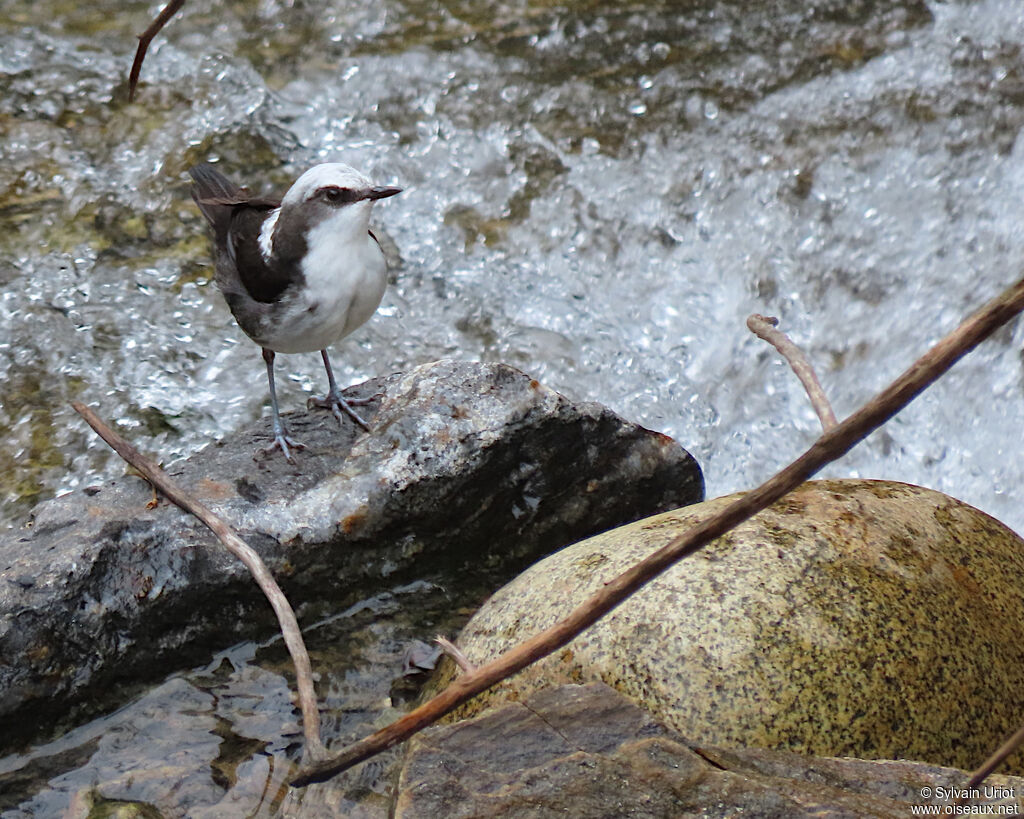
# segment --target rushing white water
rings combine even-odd
[[[1024,12],[1019,1],[854,3],[587,3],[425,3],[418,0],[190,1],[152,45],[137,105],[125,103],[124,83],[135,40],[159,4],[10,0],[0,18],[0,525],[18,526],[36,500],[123,472],[123,466],[69,409],[70,399],[85,400],[166,463],[268,411],[260,352],[238,330],[210,280],[209,243],[185,181],[189,164],[212,159],[239,182],[279,192],[311,163],[339,159],[405,191],[375,207],[378,232],[397,261],[380,314],[333,353],[338,380],[350,383],[444,356],[509,362],[575,398],[596,401],[675,437],[701,460],[712,496],[755,485],[801,452],[819,432],[805,395],[784,363],[744,327],[749,313],[773,314],[810,355],[840,417],[859,407],[972,310],[1020,276],[1024,257]],[[173,678],[130,706],[33,752],[0,760],[0,773],[18,771],[3,817],[56,814],[99,782],[109,797],[194,805],[189,815],[271,812],[282,795],[294,717],[286,686],[273,651],[242,645],[191,676]],[[975,351],[896,419],[825,473],[916,482],[960,497],[1024,532],[1018,432],[1024,425],[1020,320]],[[340,615],[366,621],[323,640],[337,656],[315,658],[328,692],[327,735],[353,738],[378,721],[402,642],[464,606],[414,585]],[[293,410],[326,385],[317,354],[277,358],[282,407]],[[390,776],[364,765],[351,790],[385,793]],[[388,627],[386,610],[404,595],[417,616]],[[237,780],[226,786],[216,775],[226,761],[237,765]],[[21,776],[27,761],[57,759]]]
[[[3,25],[0,190],[6,191],[0,270],[0,428],[8,521],[24,517],[27,497],[45,497],[123,470],[67,407],[69,398],[84,399],[167,462],[267,411],[259,351],[237,330],[209,279],[209,246],[185,184],[187,165],[211,157],[242,184],[279,189],[314,162],[340,159],[405,192],[376,206],[374,218],[401,258],[378,316],[335,350],[339,379],[349,383],[443,356],[506,361],[575,398],[600,401],[629,418],[672,435],[699,457],[712,495],[755,485],[805,449],[818,425],[794,376],[743,324],[750,312],[773,314],[813,360],[840,417],[861,405],[966,314],[1018,277],[1024,252],[1024,146],[1018,136],[1024,112],[1024,13],[1014,0],[928,5],[932,19],[886,18],[875,24],[876,44],[844,62],[800,63],[801,33],[751,48],[731,20],[699,27],[667,7],[620,15],[500,8],[499,20],[483,23],[411,4],[321,4],[304,12],[267,2],[244,18],[208,0],[189,4],[151,49],[137,106],[111,91],[123,81],[132,46],[127,34],[145,25],[147,11],[113,16],[106,31],[81,34],[65,25]],[[948,491],[1024,531],[1024,508],[1014,499],[1023,474],[1020,322],[980,348],[903,414],[825,473],[902,480]],[[283,410],[326,388],[317,355],[279,357]]]

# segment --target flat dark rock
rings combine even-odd
[[[963,771],[913,762],[824,758],[774,750],[703,748],[656,722],[653,717],[601,682],[544,689],[521,701],[491,709],[472,719],[428,729],[410,741],[392,815],[397,819],[530,817],[540,819],[569,816],[590,819],[628,817],[814,817],[849,818],[910,816],[912,804],[947,815],[969,775]],[[998,776],[968,795],[980,802],[979,812],[1015,814],[1020,810],[1024,779]]]
[[[576,540],[635,519],[703,499],[703,480],[695,460],[671,439],[625,421],[600,405],[574,403],[507,366],[444,361],[359,386],[349,396],[377,396],[365,410],[373,432],[339,425],[327,411],[287,416],[292,435],[307,445],[290,465],[277,453],[254,461],[253,451],[269,443],[269,422],[263,421],[168,468],[175,480],[225,519],[263,556],[304,621],[338,610],[379,585],[446,569],[458,576],[481,562],[508,562],[510,577],[528,562]],[[40,505],[29,527],[0,542],[0,747],[25,739],[42,726],[111,704],[102,699],[121,684],[155,679],[206,659],[211,652],[243,639],[269,635],[277,628],[268,604],[243,568],[198,521],[165,501],[147,509],[152,493],[143,479],[127,476]]]

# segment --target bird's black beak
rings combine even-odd
[[[403,189],[396,187],[378,187],[380,186],[367,189],[365,193],[365,198],[372,200],[376,200],[390,197],[400,193]]]

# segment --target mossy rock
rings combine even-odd
[[[1024,553],[1023,540],[994,519],[953,498],[919,487],[887,481],[832,480],[811,482],[663,574],[560,651],[472,701],[459,715],[557,683],[603,681],[637,702],[681,734],[700,744],[787,749],[820,755],[919,760],[972,769],[1024,721]],[[468,623],[458,642],[472,661],[481,663],[558,620],[608,580],[739,496],[733,495],[651,517],[577,543],[536,564],[495,594]]]

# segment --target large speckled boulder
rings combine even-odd
[[[700,744],[787,749],[823,755],[914,759],[971,769],[1024,720],[1024,541],[996,520],[959,501],[927,489],[883,480],[812,481],[695,555],[680,562],[563,649],[472,702],[461,714],[556,683],[604,681],[645,707],[679,733]],[[616,574],[734,499],[721,498],[636,522],[572,545],[535,565],[494,595],[468,624],[458,642],[472,661],[482,662],[554,622]]]

